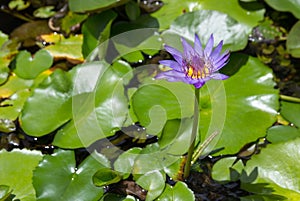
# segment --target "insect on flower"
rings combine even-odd
[[[181,38],[182,43],[183,47],[183,53],[172,47],[165,45],[165,49],[172,55],[175,60],[161,60],[159,63],[172,68],[171,70],[165,71],[158,74],[155,78],[158,79],[166,79],[171,82],[177,82],[179,81],[194,85],[197,89],[198,88],[202,87],[208,80],[212,79],[223,80],[228,78],[228,76],[217,72],[228,63],[228,59],[230,54],[228,50],[221,54],[223,44],[223,40],[213,49],[214,42],[214,38],[212,33],[204,50],[197,34],[195,34],[194,49],[185,39]]]

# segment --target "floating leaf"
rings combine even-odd
[[[109,39],[110,34],[110,30],[112,22],[117,16],[117,14],[111,10],[109,10],[100,13],[96,15],[91,16],[84,22],[82,26],[83,40],[82,52],[84,57],[86,58],[98,45],[105,41]]]
[[[289,33],[287,39],[286,44],[288,52],[294,57],[300,58],[300,43],[299,39],[300,29],[300,21],[298,21],[292,28]]]
[[[268,145],[267,148],[261,150],[261,153],[252,157],[252,159],[247,162],[246,171],[251,172],[256,166],[258,169],[258,177],[255,183],[268,183],[271,188],[276,191],[274,193],[284,196],[290,200],[300,200],[300,185],[299,183],[300,175],[299,171],[295,171],[295,167],[299,167],[300,157],[299,148],[300,138],[297,139],[286,142]]]
[[[25,90],[19,91],[11,96],[10,98],[4,101],[0,104],[0,118],[3,118],[12,120],[16,120],[20,113],[23,108],[25,102],[30,95],[30,91],[26,89]]]
[[[165,186],[165,179],[161,172],[157,171],[152,171],[154,172],[150,172],[143,174],[140,178],[139,176],[138,180],[135,182],[143,188],[147,190],[148,192],[147,191],[146,201],[150,201],[153,200],[159,196],[162,192]]]
[[[10,191],[10,187],[5,185],[0,185],[0,200],[3,201],[8,200],[7,198],[11,195],[12,191],[11,189]]]
[[[270,6],[276,10],[281,11],[286,11],[290,12],[296,17],[299,19],[300,19],[300,1],[298,0],[285,0],[284,4],[281,0],[266,0],[266,3],[270,5]]]
[[[49,51],[52,56],[56,59],[66,59],[71,62],[74,63],[79,63],[83,62],[83,57],[81,51],[83,36],[81,35],[70,36],[69,38],[65,38],[63,35],[51,34],[49,35],[42,35],[41,38],[46,42],[50,42],[55,43],[43,48],[48,51]]]
[[[172,200],[176,201],[183,200],[190,201],[194,201],[195,199],[193,191],[189,189],[187,185],[185,183],[178,181],[173,188],[172,186],[171,186],[167,184],[163,192],[159,197],[157,200],[158,201],[168,201]]]
[[[140,15],[140,9],[138,4],[136,3],[138,2],[130,1],[126,4],[125,9],[126,13],[129,19],[132,20],[132,21],[137,19]]]
[[[39,74],[47,69],[52,66],[53,60],[52,56],[45,50],[41,50],[37,51],[33,57],[31,56],[30,52],[26,51],[22,51],[17,55],[16,60],[16,68],[14,72],[20,77],[26,79],[33,79],[39,75]]]
[[[8,5],[11,10],[15,9],[18,10],[23,10],[30,6],[30,2],[24,2],[24,0],[13,0],[9,2],[9,5]]]
[[[209,81],[206,86],[201,89],[200,104],[200,124],[202,141],[209,135],[215,131],[220,132],[218,144],[211,143],[209,150],[213,147],[218,148],[224,147],[225,149],[218,153],[236,153],[246,144],[255,140],[260,137],[265,136],[267,130],[276,120],[277,111],[279,106],[278,95],[278,90],[274,89],[274,84],[272,70],[268,68],[257,59],[252,57],[249,57],[248,61],[238,72],[228,79],[224,81],[223,80],[224,86],[215,80]]]
[[[0,151],[0,185],[4,185],[8,186],[12,189],[12,193],[17,197],[14,198],[24,201],[30,201],[35,200],[35,191],[32,182],[33,171],[36,167],[42,158],[42,154],[38,151],[30,151],[25,149],[21,150],[15,149],[10,152],[3,150]]]
[[[42,200],[52,201],[61,200],[70,201],[74,200],[89,201],[96,201],[100,199],[103,194],[103,188],[101,188],[94,186],[92,181],[92,177],[100,167],[101,168],[109,166],[107,159],[103,156],[95,152],[93,153],[87,158],[76,168],[75,161],[75,156],[73,151],[59,150],[53,154],[45,156],[44,158],[34,172],[33,179],[33,184],[36,190],[37,197],[37,201]]]
[[[217,42],[223,40],[224,44],[223,49],[229,49],[233,51],[244,49],[248,42],[248,36],[252,29],[245,25],[240,23],[226,14],[217,11],[209,10],[201,10],[185,14],[177,18],[171,25],[170,29],[164,32],[163,32],[162,36],[166,44],[174,46],[179,49],[182,49],[181,44],[177,42],[180,41],[179,37],[183,36],[191,41],[194,41],[194,36],[196,32],[199,36],[201,41],[205,43],[213,32],[215,39],[215,46]]]
[[[26,80],[14,75],[13,75],[11,76],[10,76],[8,81],[3,85],[0,86],[0,97],[3,98],[7,98],[11,96],[17,92],[20,91],[30,88],[33,84],[34,83],[33,80]]]
[[[128,111],[128,105],[127,100],[124,94],[124,88],[122,79],[121,78],[123,73],[115,68],[108,68],[107,64],[103,62],[95,62],[82,65],[80,69],[78,67],[74,75],[74,87],[72,100],[73,108],[73,120],[59,131],[56,136],[53,143],[58,146],[66,148],[75,148],[87,146],[99,139],[101,139],[111,135],[122,126]],[[89,130],[88,134],[85,132]]]
[[[268,141],[269,141],[274,144],[276,143],[289,141],[290,140],[300,137],[300,130],[297,128],[289,126],[278,125],[270,128],[267,133],[267,137]]]
[[[164,0],[164,5],[161,9],[151,15],[158,19],[160,25],[160,29],[167,29],[170,25],[177,17],[182,15],[188,12],[207,9],[208,10],[214,10],[222,12],[227,14],[242,24],[247,25],[250,29],[257,25],[258,22],[263,19],[264,9],[257,10],[253,11],[246,10],[242,8],[239,4],[238,0],[226,0],[226,2],[222,0],[190,0],[186,1],[176,0]],[[201,32],[197,33],[201,35]]]
[[[93,182],[95,186],[99,186],[100,187],[105,186],[119,182],[122,178],[120,174],[116,171],[113,170],[109,168],[100,168],[93,176]]]
[[[129,0],[101,0],[103,1],[88,0],[84,1],[84,2],[80,0],[70,0],[69,2],[68,0],[70,10],[74,12],[83,12],[95,10],[103,10],[107,9],[111,7],[115,7],[123,4],[127,2]]]
[[[38,87],[34,89],[32,96],[28,98],[28,99],[24,106],[20,119],[22,129],[28,134],[34,136],[42,136],[49,133],[53,131],[69,120],[72,116],[71,111],[71,91],[72,85],[71,80],[71,76],[67,73],[59,69],[58,69],[43,81]]]
[[[74,13],[70,11],[69,11],[66,16],[62,19],[61,24],[61,29],[67,34],[68,34],[72,31],[72,27],[78,25],[85,20],[88,16],[87,14],[80,14]],[[84,33],[83,34],[84,36]]]
[[[40,18],[48,18],[52,16],[57,12],[53,11],[54,7],[55,6],[44,6],[46,7],[41,7],[35,10],[33,13],[34,16]]]

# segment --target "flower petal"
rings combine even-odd
[[[189,59],[190,58],[194,55],[196,55],[194,48],[183,38],[181,38],[184,51],[184,52],[183,54],[185,59]]]
[[[169,67],[170,67],[177,71],[182,71],[182,67],[178,62],[171,60],[162,60],[158,62],[161,64]]]
[[[182,57],[183,57],[181,52],[174,48],[167,45],[164,46],[167,51],[171,54],[178,63],[182,63],[183,59]]]
[[[218,80],[223,80],[229,78],[229,76],[219,73],[214,73],[208,77],[210,77],[210,78]]]
[[[216,71],[220,69],[228,63],[228,59],[230,55],[229,54],[228,52],[227,54],[222,57],[217,61],[214,63],[214,71]]]
[[[210,56],[211,53],[213,48],[214,42],[214,38],[212,33],[205,48],[204,52],[206,56]]]
[[[200,55],[198,56],[203,56],[203,50],[201,42],[198,35],[196,34],[195,33],[195,38],[194,47],[195,51]]]
[[[223,43],[223,41],[220,41],[220,42],[211,54],[211,56],[210,54],[211,59],[216,60],[218,57],[222,49]]]

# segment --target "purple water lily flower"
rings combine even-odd
[[[165,49],[172,55],[175,61],[171,60],[161,60],[159,63],[172,68],[172,70],[167,71],[159,73],[156,77],[156,79],[166,79],[171,82],[181,81],[189,84],[193,84],[197,88],[202,87],[208,80],[212,79],[223,80],[228,78],[228,76],[217,72],[220,69],[228,63],[228,59],[230,54],[229,51],[225,51],[222,55],[221,53],[223,42],[222,40],[213,50],[214,40],[213,34],[211,35],[204,50],[197,34],[195,34],[194,48],[184,39],[182,37],[182,44],[184,49],[183,53],[172,47],[165,45]]]

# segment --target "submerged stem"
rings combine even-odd
[[[186,163],[184,169],[184,179],[185,179],[189,176],[192,162],[192,158],[194,151],[195,142],[197,134],[198,129],[199,117],[199,111],[198,107],[199,99],[199,94],[200,88],[195,88],[195,93],[194,110],[194,115],[192,131],[191,136],[191,143],[188,151]]]

